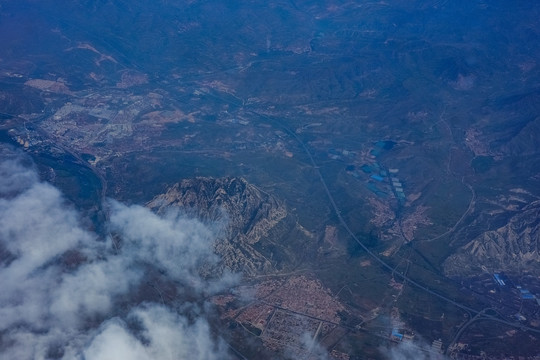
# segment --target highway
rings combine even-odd
[[[470,325],[476,321],[485,319],[482,316],[484,315],[485,311],[489,310],[489,308],[487,308],[478,313],[467,322],[461,327],[447,347],[445,353],[447,355],[449,354],[449,350],[459,339],[461,335]]]
[[[316,172],[328,198],[328,199],[342,226],[356,243],[374,260],[387,270],[404,281],[425,292],[472,314],[477,315],[483,312],[472,308],[436,292],[432,290],[428,287],[412,279],[404,273],[394,272],[394,268],[383,260],[360,241],[350,228],[342,216],[341,212],[334,199],[310,150],[298,136],[298,135],[277,119],[273,119],[263,114],[253,113],[272,122],[276,123],[287,133],[296,140],[303,149],[305,153],[308,157],[315,172]],[[526,330],[540,334],[540,329],[533,328],[514,322],[507,321],[491,315],[483,314],[482,318],[517,328],[521,330]]]

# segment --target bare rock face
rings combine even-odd
[[[510,218],[507,224],[495,230],[485,232],[461,248],[459,252],[448,258],[444,264],[446,275],[469,275],[487,270],[492,271],[505,271],[511,273],[519,272],[523,270],[534,273],[540,274],[540,199],[525,206]]]
[[[185,179],[169,188],[167,192],[154,198],[147,206],[157,213],[162,213],[171,207],[179,207],[183,211],[204,221],[223,223],[224,229],[215,245],[216,252],[222,257],[224,266],[234,271],[241,271],[248,275],[266,273],[281,267],[291,262],[294,256],[286,242],[287,235],[296,227],[296,221],[287,211],[285,205],[274,197],[262,191],[241,178],[199,178]]]

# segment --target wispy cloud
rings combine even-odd
[[[330,360],[327,350],[319,343],[317,341],[313,336],[313,334],[308,333],[304,333],[301,339],[303,347],[308,351],[304,359],[309,360]]]
[[[132,309],[127,318],[138,323],[141,328],[137,331],[130,330],[126,322],[117,318],[111,319],[104,323],[97,334],[92,340],[91,344],[84,350],[84,357],[88,360],[96,360],[139,359],[143,360],[166,359],[183,359],[206,360],[223,359],[228,352],[223,342],[212,339],[208,323],[199,317],[191,323],[184,317],[177,314],[161,305],[151,304]]]
[[[20,191],[29,187],[38,181],[38,177],[29,159],[23,157],[21,154],[6,147],[0,147],[0,158],[3,159],[0,163],[0,195],[4,196],[8,195],[12,195]]]
[[[212,250],[215,237],[213,229],[196,220],[187,218],[172,210],[161,218],[142,206],[127,206],[110,200],[110,220],[108,227],[115,238],[102,239],[82,227],[77,212],[67,204],[59,190],[49,184],[40,182],[30,161],[18,154],[0,148],[4,159],[0,163],[0,276],[2,289],[0,295],[0,357],[18,359],[44,359],[48,358],[81,359],[225,359],[226,349],[221,341],[213,337],[204,315],[204,307],[191,306],[190,317],[167,304],[140,303],[135,295],[147,280],[147,269],[153,269],[175,284],[177,291],[199,292],[226,286],[236,280],[234,276],[215,278],[210,281],[201,276],[199,270],[202,265],[212,266],[219,260]]]
[[[431,346],[423,340],[418,338],[413,341],[404,340],[396,345],[393,345],[385,348],[381,348],[381,351],[386,358],[390,360],[447,360],[448,358],[442,354],[430,351]]]

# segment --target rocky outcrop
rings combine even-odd
[[[513,215],[505,225],[495,230],[488,231],[483,233],[461,248],[458,252],[447,259],[444,265],[446,275],[471,275],[485,270],[494,271],[518,272],[524,270],[540,274],[540,199],[525,206]]]
[[[167,192],[154,198],[146,205],[158,213],[163,213],[171,207],[178,207],[188,214],[208,222],[220,224],[222,231],[215,245],[215,250],[223,260],[223,266],[235,271],[241,271],[248,275],[268,272],[290,263],[294,257],[287,242],[287,234],[296,227],[296,220],[288,213],[285,205],[274,197],[264,192],[241,178],[232,177],[224,178],[199,178],[185,179],[169,188]]]

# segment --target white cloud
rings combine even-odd
[[[315,360],[329,360],[329,356],[327,350],[319,343],[314,339],[313,334],[308,333],[304,333],[301,338],[303,347],[307,350],[307,354],[306,359]]]
[[[381,349],[381,351],[387,359],[392,360],[442,360],[449,359],[442,354],[429,351],[431,350],[430,345],[421,339],[415,339],[415,341],[403,341],[393,346]]]
[[[149,358],[145,347],[125,328],[125,324],[118,319],[113,319],[104,324],[103,330],[94,338],[92,342],[84,352],[84,358],[87,360],[111,360],[122,359],[145,360]]]
[[[141,269],[132,266],[123,257],[110,256],[104,260],[82,265],[73,274],[65,274],[56,288],[52,293],[52,302],[50,308],[51,314],[65,325],[73,327],[81,327],[87,318],[104,317],[111,313],[116,299],[126,294],[142,279],[143,273]]]
[[[198,287],[199,276],[197,270],[204,262],[211,263],[216,263],[218,259],[212,251],[212,247],[215,237],[214,233],[208,229],[205,225],[198,221],[180,216],[178,212],[170,211],[162,218],[153,213],[149,209],[135,205],[129,207],[111,200],[111,215],[110,224],[111,230],[122,234],[123,243],[121,251],[122,255],[134,260],[158,264],[173,278],[187,280]]]
[[[78,227],[78,222],[75,214],[64,207],[62,196],[58,190],[47,184],[37,183],[10,200],[0,199],[0,237],[5,240],[3,244],[9,252],[18,258],[10,267],[11,271],[22,276],[26,275],[30,269],[39,267],[67,250],[75,247],[81,242],[90,242],[92,237],[86,232]]]
[[[36,182],[25,190],[19,189],[21,193],[10,199],[0,199],[0,245],[4,250],[4,257],[0,265],[0,276],[2,280],[2,291],[0,291],[0,312],[1,316],[0,331],[20,322],[31,324],[44,324],[48,315],[46,310],[50,300],[50,293],[61,276],[61,268],[54,264],[62,254],[69,250],[86,244],[91,245],[94,241],[93,236],[79,227],[76,214],[66,207],[59,191],[48,184]],[[16,167],[8,175],[18,179],[17,172],[20,168]]]
[[[0,164],[0,277],[2,284],[0,295],[0,357],[18,359],[45,359],[49,358],[82,359],[223,359],[226,352],[221,342],[213,338],[202,307],[190,313],[191,322],[169,306],[137,303],[135,294],[144,284],[147,269],[152,267],[161,271],[174,283],[179,285],[178,293],[184,289],[200,291],[207,287],[215,287],[235,280],[234,276],[207,281],[200,277],[198,271],[201,264],[214,264],[219,260],[211,249],[215,236],[211,228],[194,219],[188,219],[172,211],[164,217],[159,217],[144,207],[123,205],[114,201],[110,202],[111,218],[109,226],[119,240],[119,247],[113,247],[111,239],[98,239],[97,235],[82,228],[76,211],[67,205],[61,193],[51,185],[40,182],[30,162],[17,160],[20,155],[9,153]],[[137,332],[126,325],[133,322],[140,324]],[[0,153],[5,156],[5,149],[0,149]]]
[[[208,324],[200,318],[193,323],[189,323],[185,317],[179,315],[160,305],[152,304],[147,304],[136,308],[129,314],[128,319],[139,323],[142,328],[136,337],[126,324],[118,319],[114,319],[104,324],[103,329],[93,338],[89,347],[84,351],[85,360],[121,359],[168,360],[184,359],[203,360],[226,359],[227,355],[226,349],[223,343],[214,341],[211,336]]]
[[[37,182],[38,177],[35,171],[27,159],[26,160],[27,165],[23,163],[24,158],[21,157],[21,154],[15,152],[7,148],[0,148],[0,156],[3,160],[0,164],[0,195],[12,195],[18,192],[22,189],[25,189]]]

